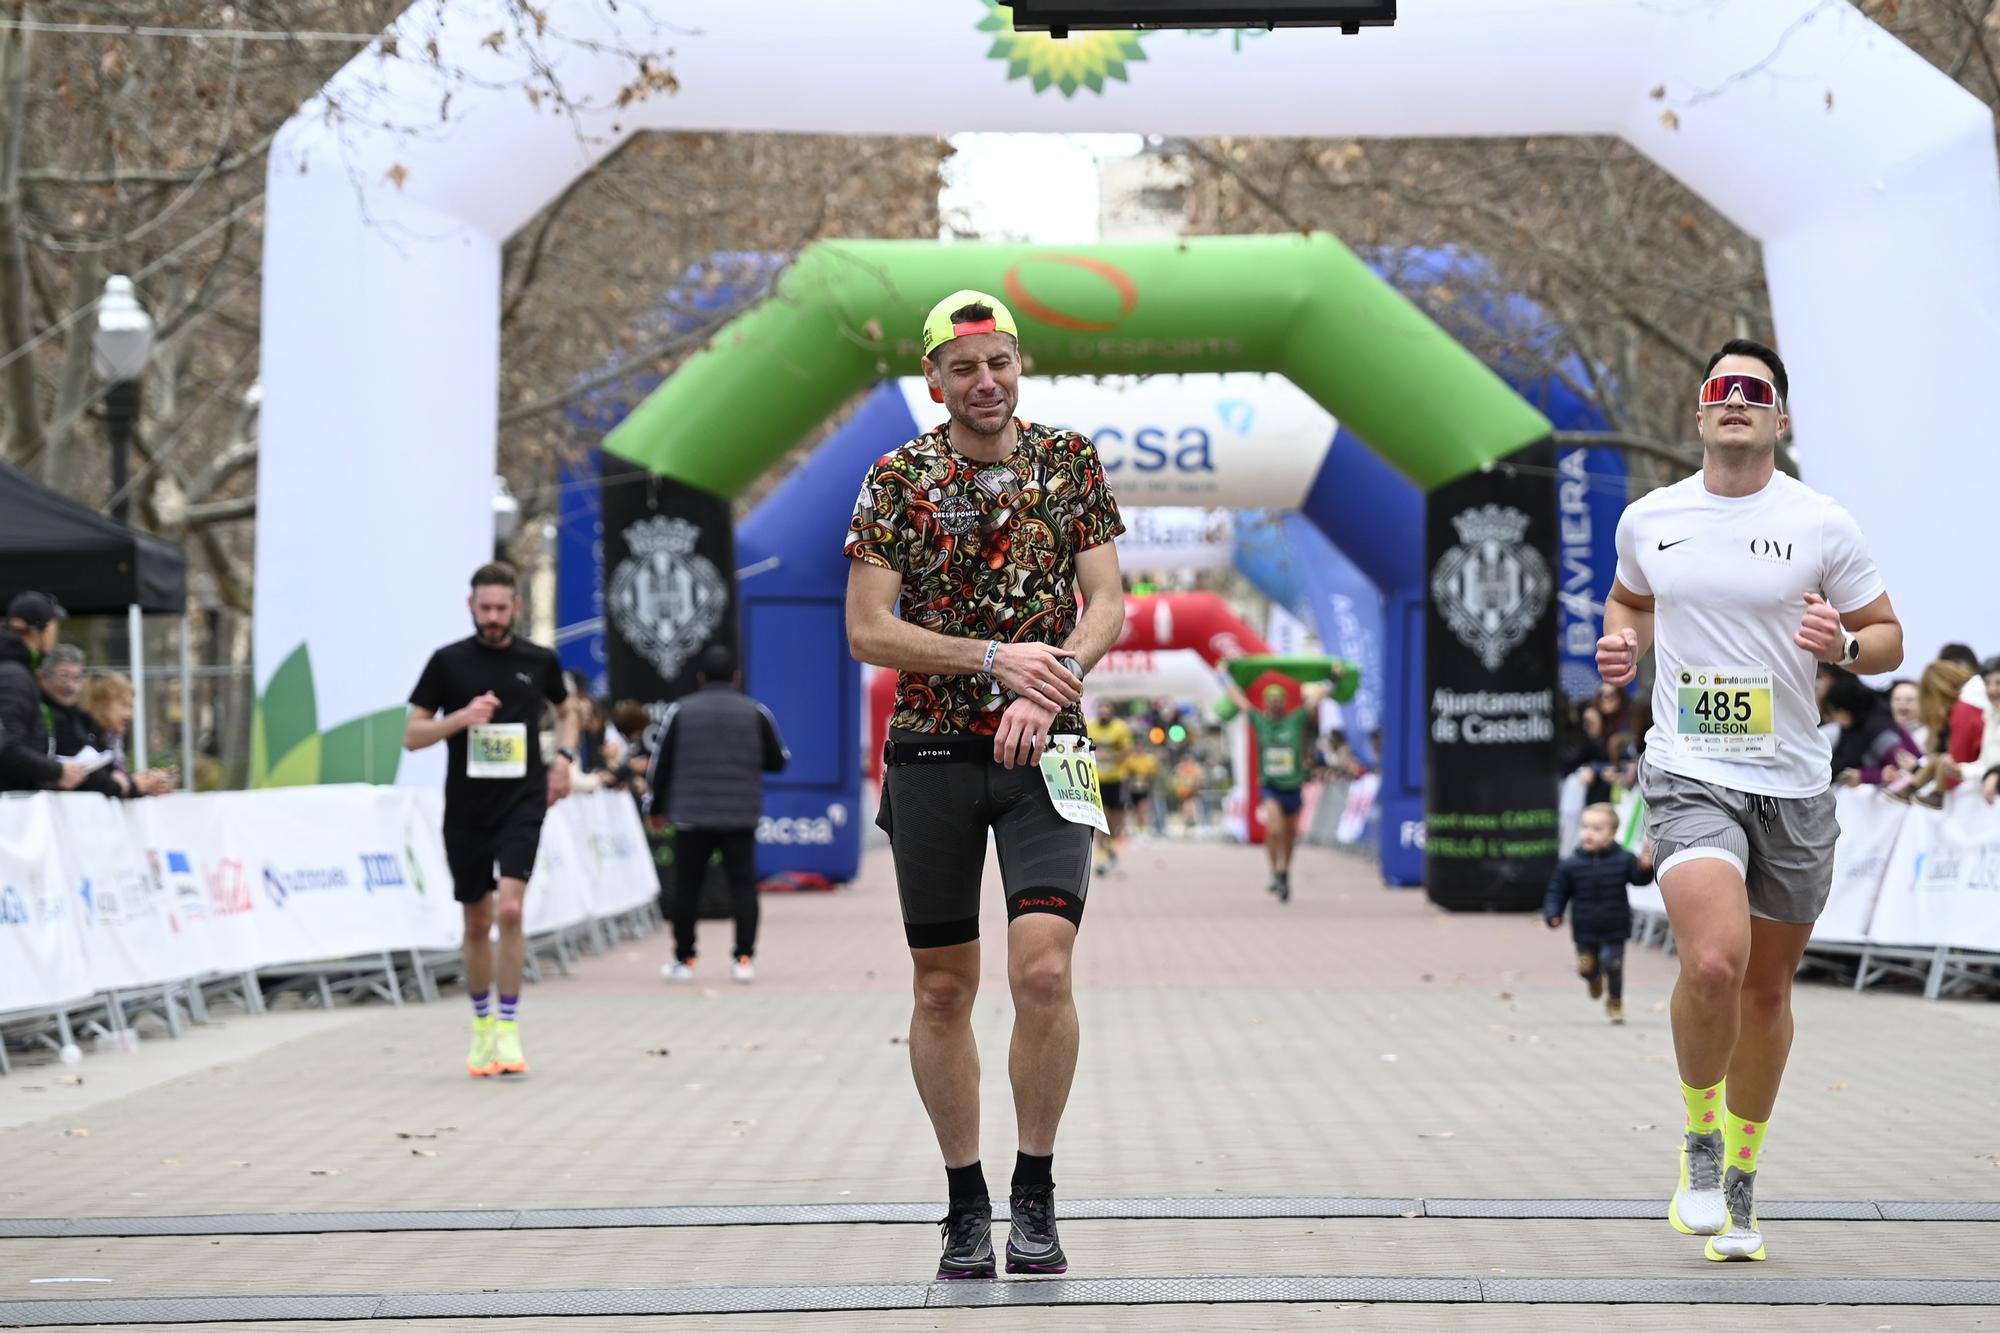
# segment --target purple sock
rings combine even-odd
[[[498,1019],[502,1022],[517,1022],[518,1008],[518,995],[509,995],[503,994],[498,997]]]
[[[491,1012],[490,991],[484,990],[469,993],[476,1018],[485,1018],[490,1016]]]

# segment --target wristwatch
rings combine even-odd
[[[577,754],[573,749],[566,747],[558,747],[556,754],[564,758],[573,764],[577,762]]]
[[[1843,627],[1843,633],[1845,637],[1845,648],[1840,661],[1842,665],[1850,665],[1857,661],[1861,653],[1861,643],[1857,635]]]
[[[1080,684],[1084,681],[1086,673],[1079,661],[1074,656],[1065,656],[1059,659],[1060,664],[1072,674]]]

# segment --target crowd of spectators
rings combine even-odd
[[[26,590],[8,601],[4,627],[0,625],[0,791],[83,790],[123,799],[163,794],[176,788],[179,773],[170,767],[131,771],[126,760],[126,740],[133,716],[133,684],[116,672],[88,672],[83,650],[58,638],[65,610],[48,594]]]

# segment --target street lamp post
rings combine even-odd
[[[494,480],[495,487],[492,502],[494,525],[494,559],[511,563],[509,552],[511,542],[519,530],[521,519],[521,507],[518,499],[514,497],[505,476],[496,473]]]
[[[154,342],[154,321],[137,300],[131,279],[123,274],[109,277],[99,303],[97,326],[93,341],[95,372],[105,384],[106,419],[111,448],[112,514],[120,523],[130,525],[129,450],[139,411],[141,385]]]
[[[124,275],[109,276],[98,305],[96,330],[93,337],[94,370],[105,386],[106,421],[111,447],[112,516],[123,526],[130,527],[129,449],[139,413],[141,385],[154,342],[154,321],[137,300],[131,279]],[[134,702],[127,748],[135,771],[146,767],[147,719],[141,611],[136,602],[129,607],[126,651],[132,667]]]

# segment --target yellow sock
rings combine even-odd
[[[1694,1088],[1682,1081],[1681,1085],[1686,1111],[1686,1131],[1691,1132],[1711,1132],[1723,1128],[1724,1112],[1724,1082],[1719,1082],[1710,1088]]]
[[[1767,1129],[1767,1122],[1760,1123],[1746,1120],[1731,1112],[1726,1114],[1725,1147],[1725,1164],[1747,1172],[1756,1172]]]

